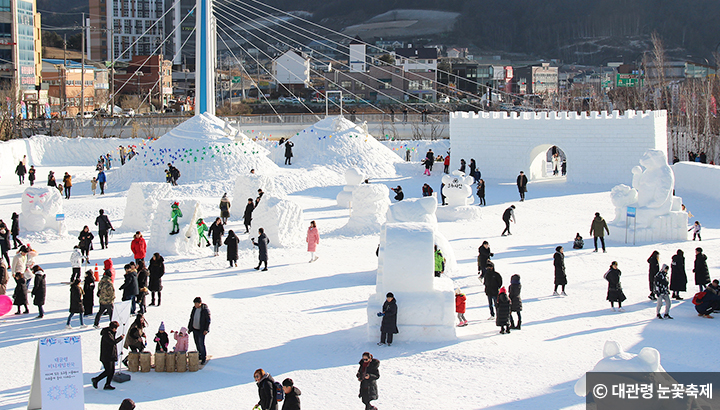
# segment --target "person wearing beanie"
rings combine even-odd
[[[656,317],[659,319],[674,319],[668,314],[671,306],[670,293],[668,286],[669,284],[667,277],[669,267],[664,263],[661,268],[654,277],[655,292],[657,296]],[[664,316],[660,316],[660,310],[664,301],[665,305],[665,311]]]
[[[35,265],[32,269],[34,276],[34,285],[31,293],[33,296],[33,304],[37,306],[39,313],[37,318],[44,318],[44,312],[43,305],[45,304],[46,292],[46,278],[45,274],[43,270],[39,265]]]
[[[386,294],[386,301],[384,302],[382,312],[377,315],[382,317],[381,332],[381,339],[377,346],[382,346],[386,344],[391,347],[394,334],[398,333],[397,322],[397,306],[396,301],[392,292]]]
[[[293,380],[289,378],[283,380],[282,384],[285,398],[283,403],[282,410],[299,410],[301,409],[299,397],[301,395],[301,391],[295,386]]]
[[[154,340],[156,344],[155,352],[163,352],[167,353],[168,351],[169,339],[168,335],[165,330],[164,322],[161,322],[158,331],[155,336]]]
[[[505,287],[500,287],[498,296],[496,308],[497,312],[496,319],[496,326],[501,327],[500,334],[510,334],[510,327],[509,320],[510,316],[511,306],[510,300],[507,294]]]
[[[134,410],[136,407],[134,401],[131,399],[127,398],[122,401],[122,402],[119,408],[119,410]]]
[[[371,401],[378,399],[379,395],[378,393],[377,380],[380,376],[379,371],[380,360],[373,358],[372,354],[368,352],[364,352],[361,360],[359,363],[359,369],[356,375],[357,379],[360,383],[359,396],[365,406],[365,410],[377,410],[377,408],[371,405]]]
[[[113,306],[115,299],[115,289],[112,280],[112,261],[108,259],[104,262],[106,268],[103,275],[98,284],[98,289],[97,294],[99,298],[99,309],[94,321],[94,328],[98,329],[100,320],[103,314],[107,313],[109,318],[112,318],[113,310]],[[107,269],[109,265],[110,269]]]

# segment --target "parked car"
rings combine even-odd
[[[130,108],[128,109],[124,109],[122,115],[124,117],[134,117],[136,113],[135,113],[134,109]]]
[[[313,103],[323,103],[325,102],[325,98],[323,97],[313,97],[310,102]]]
[[[78,118],[82,118],[89,119],[94,118],[95,114],[95,112],[93,111],[86,111],[82,113],[78,113],[77,116]]]
[[[345,104],[351,104],[356,102],[356,100],[350,97],[342,97],[342,103]]]

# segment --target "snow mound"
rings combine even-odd
[[[368,133],[366,127],[359,126],[341,116],[328,117],[301,131],[290,139],[294,143],[293,154],[293,166],[312,168],[316,166],[325,166],[342,176],[347,168],[356,167],[360,169],[363,174],[373,178],[395,176],[396,172],[393,165],[402,161],[398,156]],[[285,148],[284,143],[271,148],[274,158],[279,162],[284,156]]]
[[[126,205],[121,230],[127,232],[142,231],[146,231],[150,228],[155,212],[162,198],[166,198],[170,195],[171,187],[168,183],[132,183],[127,193]]]
[[[120,170],[112,171],[108,176],[109,181],[113,182],[112,186],[122,190],[126,189],[134,182],[166,182],[165,171],[168,163],[173,164],[182,174],[178,181],[181,185],[211,181],[221,181],[226,182],[241,173],[247,173],[252,169],[270,172],[276,170],[277,166],[267,158],[268,151],[253,141],[223,120],[208,114],[202,114],[184,122],[155,141],[139,147],[138,155],[128,162]]]
[[[57,189],[53,187],[27,187],[22,195],[20,222],[20,227],[23,231],[32,232],[38,232],[47,229],[51,229],[61,233],[61,229],[66,232],[66,228],[56,219],[56,214],[62,214],[63,204],[63,198]]]
[[[183,200],[175,200],[166,198],[158,202],[150,228],[150,235],[147,247],[155,252],[158,252],[165,257],[173,255],[201,254],[201,249],[197,246],[199,238],[195,224],[196,219],[202,218],[201,208],[200,203],[196,200],[185,199]],[[171,209],[172,202],[178,202],[183,216],[177,219],[180,229],[178,234],[172,235],[168,234],[172,231],[172,223],[170,219]]]
[[[303,212],[299,205],[291,201],[270,196],[266,194],[262,198],[253,212],[252,229],[251,234],[257,234],[257,228],[263,228],[269,240],[271,246],[282,247],[289,247],[300,244],[304,241],[303,220]]]
[[[390,205],[389,190],[386,185],[378,184],[363,184],[356,187],[352,192],[352,206],[349,219],[347,223],[340,231],[347,235],[353,235],[374,234],[378,232],[385,221],[387,212]]]

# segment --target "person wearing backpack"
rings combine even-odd
[[[696,311],[698,312],[698,316],[708,318],[714,318],[711,315],[718,303],[720,303],[720,296],[716,294],[711,291],[701,291],[696,293],[692,300],[692,302],[695,306]]]
[[[275,382],[271,375],[261,368],[254,371],[254,378],[258,387],[259,401],[255,408],[259,407],[263,410],[277,410],[277,402],[278,404]]]
[[[285,378],[282,383],[284,395],[284,399],[283,403],[282,410],[301,410],[300,402],[299,397],[301,395],[301,391],[295,386],[293,380],[289,378]]]

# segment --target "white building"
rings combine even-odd
[[[438,54],[438,50],[435,48],[412,48],[408,48],[396,49],[394,52],[395,64],[403,67],[403,70],[407,72],[428,72],[437,70]]]
[[[90,0],[90,25],[99,29],[90,31],[90,48],[88,54],[88,58],[111,61],[115,59],[129,61],[133,56],[159,54],[163,53],[162,48],[158,48],[166,37],[164,16],[165,8],[163,0]]]
[[[272,68],[273,75],[278,84],[295,85],[304,85],[306,88],[310,83],[310,60],[305,54],[295,50],[289,50],[274,60],[273,59]]]
[[[349,72],[367,72],[366,57],[366,47],[364,42],[357,36],[349,45]]]

